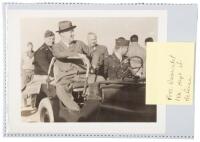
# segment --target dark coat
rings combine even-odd
[[[126,63],[120,62],[120,61],[114,53],[111,55],[110,55],[105,59],[104,64],[104,70],[105,78],[108,80],[116,80],[121,79],[123,78],[128,67],[129,66],[128,63]],[[123,57],[122,61],[127,58],[125,57]]]
[[[33,64],[35,65],[34,73],[37,75],[47,75],[48,73],[49,66],[52,58],[53,56],[51,49],[52,48],[49,48],[45,43],[35,52],[34,56],[34,60]],[[53,70],[50,75],[51,76],[53,76]]]
[[[74,41],[67,47],[64,43],[60,41],[60,42],[54,45],[52,49],[53,54],[56,58],[58,60],[56,60],[54,69],[56,81],[58,81],[64,77],[68,76],[68,77],[72,78],[77,75],[77,71],[79,71],[83,70],[76,64],[80,64],[79,63],[73,62],[62,62],[68,57],[73,56],[77,56],[78,54],[78,53],[87,55],[89,54],[89,50],[87,46],[81,41]]]
[[[107,47],[106,47],[102,45],[97,44],[95,47],[89,47],[90,60],[92,65],[97,67],[98,71],[98,75],[104,76],[104,59],[108,57],[108,52]]]
[[[92,64],[97,65],[95,66],[101,65],[99,66],[103,65],[103,63],[104,57],[105,59],[108,55],[108,52],[106,47],[102,45],[97,45],[94,47],[89,47],[89,52]]]

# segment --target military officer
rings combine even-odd
[[[104,64],[104,73],[106,76],[107,80],[113,80],[122,79],[128,67],[128,62],[126,60],[125,54],[127,53],[129,44],[129,41],[122,37],[121,37],[117,39],[116,40],[115,46],[114,53],[106,58]]]
[[[130,58],[130,57],[137,56],[141,57],[144,63],[144,66],[142,67],[145,67],[146,57],[146,49],[140,45],[138,41],[139,41],[138,36],[139,35],[132,35],[130,38],[130,42],[127,54],[125,55]],[[138,71],[136,75],[141,77],[145,77],[145,68],[142,68],[142,69]],[[134,62],[135,65],[139,63],[138,62]]]
[[[34,61],[33,63],[35,67],[34,71],[35,75],[47,75],[48,73],[49,66],[52,58],[53,56],[52,51],[52,47],[55,41],[55,35],[52,31],[48,30],[47,30],[44,35],[44,38],[45,40],[41,47],[35,52],[34,57]],[[53,77],[53,72],[51,72],[50,75],[51,76]]]
[[[154,42],[154,39],[151,37],[149,37],[145,39],[145,46],[147,46],[147,43],[150,42]]]
[[[97,71],[97,74],[104,76],[104,59],[108,56],[108,52],[107,48],[103,45],[98,44],[97,41],[97,35],[95,33],[89,32],[91,33],[88,33],[87,37],[89,49],[90,58],[92,67],[93,67],[93,69]]]

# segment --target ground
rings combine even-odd
[[[22,121],[25,122],[39,122],[39,112],[38,114],[37,109],[32,109],[32,107],[30,106],[26,107],[23,107],[21,111]]]

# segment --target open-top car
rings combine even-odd
[[[22,93],[26,96],[30,97],[34,95],[36,98],[35,105],[39,113],[41,122],[156,122],[156,105],[145,105],[145,79],[137,76],[136,73],[141,69],[143,64],[141,59],[138,57],[134,57],[130,58],[129,62],[135,59],[141,62],[139,67],[131,67],[127,69],[131,71],[132,74],[125,72],[125,76],[121,79],[117,80],[104,80],[99,81],[97,75],[89,73],[90,68],[88,64],[85,66],[84,61],[81,57],[73,57],[69,60],[76,60],[82,61],[81,65],[85,67],[85,72],[77,72],[77,75],[85,75],[85,81],[73,83],[73,89],[72,93],[74,100],[80,107],[80,111],[74,112],[68,109],[56,95],[56,85],[53,79],[48,76],[39,77],[28,84],[26,88]],[[53,58],[49,67],[49,75],[56,59]],[[92,81],[88,80],[90,76],[94,76]]]

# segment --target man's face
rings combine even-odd
[[[96,35],[88,35],[88,45],[92,47],[96,45],[97,43],[97,39]]]
[[[60,33],[60,34],[62,38],[62,40],[63,40],[68,43],[72,42],[74,39],[74,30],[69,30],[71,31],[68,31]]]
[[[32,51],[33,49],[33,45],[32,44],[28,44],[27,47],[27,51]]]
[[[55,42],[55,36],[49,36],[51,37],[46,37],[45,39],[45,43],[49,46],[53,46],[53,45]]]

